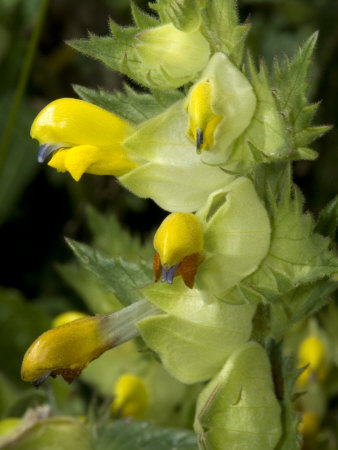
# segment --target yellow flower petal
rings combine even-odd
[[[79,311],[67,311],[56,316],[53,321],[52,323],[52,327],[57,327],[73,321],[88,316],[84,313]]]
[[[79,375],[84,368],[94,359],[98,357],[104,352],[114,346],[119,345],[137,336],[139,333],[136,323],[142,319],[161,313],[156,306],[144,299],[137,302],[119,311],[110,314],[87,317],[73,321],[49,330],[36,339],[27,351],[22,362],[21,376],[24,381],[32,382],[36,387],[40,384],[49,376],[62,375],[65,380],[70,382]]]
[[[148,393],[143,379],[139,376],[132,374],[123,374],[117,381],[113,389],[114,399],[110,407],[112,416],[131,417],[139,418],[143,416],[148,406]]]
[[[159,254],[162,266],[169,268],[181,262],[186,257],[195,253],[201,253],[203,249],[203,232],[199,220],[194,214],[177,212],[167,216],[158,229],[154,237],[154,247]]]
[[[212,111],[211,104],[211,95],[212,87],[210,81],[203,81],[196,84],[192,91],[188,107],[188,111],[190,124],[190,128],[188,131],[188,135],[193,138],[198,152],[210,149],[213,143],[213,136],[216,128],[222,119],[222,116],[218,116]]]
[[[103,337],[100,326],[101,322],[101,316],[80,319],[52,329],[42,334],[30,347],[25,354],[22,365],[21,376],[24,381],[29,381],[38,384],[44,380],[47,376],[61,374],[67,381],[71,381],[81,373],[81,372],[91,361],[99,356],[105,351],[112,346],[112,342],[106,341]]]
[[[309,366],[300,374],[297,380],[298,385],[302,386],[307,383],[310,379],[310,378],[313,373],[317,381],[321,382],[326,376],[327,371],[326,366],[326,353],[324,345],[322,341],[318,337],[314,336],[310,336],[303,340],[300,346],[298,351],[299,367]]]
[[[302,422],[299,424],[298,429],[299,431],[304,437],[308,437],[316,435],[319,429],[319,422],[318,418],[313,412],[309,411],[305,411],[302,415]]]
[[[69,147],[76,145],[80,145],[109,146],[114,143],[119,143],[132,133],[133,128],[126,122],[109,112],[99,107],[81,100],[69,98],[63,98],[55,101],[46,106],[38,115],[33,122],[31,129],[31,136],[36,139],[42,144],[56,144],[60,143],[65,144]]]
[[[114,146],[101,148],[89,145],[81,145],[59,150],[55,152],[48,165],[55,168],[60,172],[68,171],[77,182],[85,172],[97,175],[110,175],[121,176],[136,167],[128,158],[124,149],[118,144],[114,144]]]

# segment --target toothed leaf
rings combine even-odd
[[[201,22],[200,5],[200,0],[157,0],[157,4],[150,4],[151,8],[158,12],[161,19],[162,23],[172,23],[176,28],[187,32],[196,31],[199,27]]]
[[[205,8],[202,11],[202,17],[206,35],[214,52],[222,51],[229,56],[232,61],[239,66],[241,65],[245,39],[249,30],[250,26],[249,24],[239,25],[238,20],[235,3],[235,1],[233,0],[226,1],[222,0],[207,1]]]
[[[329,237],[334,238],[336,234],[338,225],[338,194],[321,212],[317,224],[315,228],[316,232]]]
[[[143,11],[133,2],[131,2],[131,9],[133,18],[137,27],[141,30],[158,26],[160,24],[159,20]]]
[[[102,89],[98,90],[88,88],[81,86],[74,86],[74,89],[81,99],[101,107],[113,113],[126,120],[133,125],[137,125],[161,113],[169,106],[183,97],[183,94],[177,90],[173,90],[163,91],[159,97],[150,94],[140,93],[136,91],[126,84],[124,92],[118,91],[112,93]]]
[[[312,119],[317,109],[318,104],[308,104],[307,96],[309,69],[313,52],[317,39],[318,33],[316,32],[306,41],[292,61],[286,57],[282,68],[276,60],[274,76],[272,82],[274,89],[276,101],[285,127],[289,132],[289,145],[293,152],[292,159],[313,159],[315,155],[303,151],[302,147],[305,147],[314,140],[330,130],[331,126],[311,126]]]
[[[282,409],[281,413],[282,431],[281,437],[275,448],[277,450],[299,450],[302,445],[302,438],[298,430],[298,426],[300,422],[300,414],[296,412],[293,402],[293,397],[292,392],[295,381],[299,373],[299,371],[294,367],[290,358],[284,358],[282,354],[282,346],[272,341],[269,346],[268,351],[271,362],[276,394]]]
[[[232,291],[231,296],[239,295],[251,303],[259,301],[277,303],[277,312],[279,307],[288,318],[283,319],[283,324],[290,325],[292,321],[298,321],[305,314],[313,313],[314,305],[314,293],[323,300],[316,302],[319,307],[323,305],[328,292],[334,286],[319,283],[338,271],[338,261],[328,249],[329,241],[313,231],[311,215],[302,213],[303,198],[297,188],[291,189],[291,182],[290,171],[285,171],[282,184],[278,182],[272,188],[269,183],[269,176],[265,179],[266,191],[271,193],[266,196],[266,203],[270,212],[272,229],[270,249],[267,256],[257,271],[245,279],[236,289]]]
[[[106,289],[116,295],[119,301],[125,306],[140,300],[141,295],[137,289],[152,281],[153,277],[151,268],[144,262],[135,263],[129,262],[120,257],[109,257],[86,245],[69,239],[66,241],[75,254],[84,268],[97,277]]]

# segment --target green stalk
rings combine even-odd
[[[22,69],[20,75],[9,116],[0,144],[0,169],[2,168],[5,160],[11,139],[12,134],[20,107],[21,102],[26,88],[27,82],[31,69],[37,47],[41,33],[48,4],[48,0],[41,0],[38,18],[28,45]]]

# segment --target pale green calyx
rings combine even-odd
[[[200,208],[207,199],[210,193],[221,188],[231,182],[234,178],[216,166],[207,165],[202,163],[201,158],[196,152],[195,146],[186,135],[189,119],[184,107],[184,100],[177,102],[162,113],[139,125],[131,136],[123,142],[123,146],[134,155],[145,162],[128,174],[122,176],[118,179],[124,186],[140,197],[150,197],[160,206],[168,211],[192,212]]]
[[[227,292],[248,275],[256,270],[268,251],[270,243],[270,224],[268,215],[256,192],[252,182],[248,178],[240,177],[226,187],[211,194],[206,204],[196,213],[201,222],[204,234],[204,247],[205,259],[198,269],[195,281],[197,287],[202,293],[206,300],[213,296],[220,300],[227,301]]]
[[[172,285],[158,283],[150,285],[143,289],[143,292],[152,303],[160,307],[166,313],[157,317],[151,317],[139,322],[138,327],[142,337],[152,350],[158,353],[165,367],[169,373],[182,382],[190,384],[209,379],[219,371],[230,354],[249,339],[252,328],[252,319],[255,309],[255,305],[232,305],[214,301],[206,304],[197,288],[190,289],[185,286],[182,279],[178,277]]]
[[[194,427],[201,449],[220,449],[235,450],[239,449],[262,450],[271,450],[276,448],[282,432],[280,413],[281,409],[275,394],[271,371],[270,363],[265,351],[261,346],[254,342],[250,342],[236,350],[230,357],[221,371],[207,386],[201,394],[198,400]]]
[[[206,65],[208,61],[210,52],[209,45],[207,41],[199,31],[186,32],[178,30],[173,24],[168,24],[143,31],[136,36],[136,49],[144,64],[151,70],[161,70],[169,79],[178,80],[182,80],[182,84],[193,80],[196,76]]]

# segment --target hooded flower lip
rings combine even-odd
[[[40,385],[49,375],[54,376],[61,374],[66,381],[70,382],[81,373],[88,363],[99,356],[114,344],[114,342],[106,342],[101,335],[100,326],[100,320],[95,317],[82,318],[52,329],[42,334],[31,346],[26,353],[22,365],[21,375],[23,380],[32,382],[36,386]]]
[[[217,126],[223,118],[222,116],[218,116],[212,111],[211,104],[211,95],[212,87],[209,81],[203,81],[196,84],[193,88],[187,110],[188,110],[190,127],[188,130],[188,135],[196,144],[197,153],[201,153],[202,150],[210,150],[213,144],[213,135]]]
[[[202,161],[209,164],[221,164],[225,162],[226,156],[236,139],[241,135],[251,122],[256,106],[256,97],[252,87],[245,75],[235,66],[224,53],[216,53],[212,57],[196,83],[192,86],[185,102],[185,107],[190,120],[187,132],[189,139],[196,143],[197,151],[204,150],[210,150],[201,154]]]
[[[101,175],[114,175],[119,176],[128,172],[136,166],[120,143],[134,131],[129,124],[108,111],[78,99],[66,98],[56,100],[45,107],[34,120],[31,130],[31,136],[39,141],[40,145],[38,161],[43,162],[49,154],[55,153],[48,164],[62,172],[69,171],[76,181],[80,179],[84,172]]]
[[[325,347],[321,339],[316,336],[310,336],[303,340],[300,346],[298,351],[299,367],[305,367],[303,372],[299,376],[297,380],[298,385],[302,386],[306,384],[311,380],[320,382],[323,381],[326,376],[327,372],[326,359],[326,354]]]
[[[153,264],[154,273],[156,281],[162,277],[161,281],[171,284],[176,273],[181,275],[186,285],[191,288],[193,287],[194,279],[197,268],[202,259],[203,243],[203,233],[200,222],[196,216],[190,213],[175,212],[167,216],[158,229],[154,237],[154,247],[156,251]]]
[[[21,369],[21,380],[30,382],[37,387],[50,376],[62,375],[66,381],[71,382],[80,375],[83,369],[93,360],[109,349],[133,338],[139,334],[136,324],[138,321],[161,312],[156,306],[146,300],[142,300],[114,313],[105,315],[91,316],[72,321],[47,331],[37,338],[29,348],[24,356]]]

